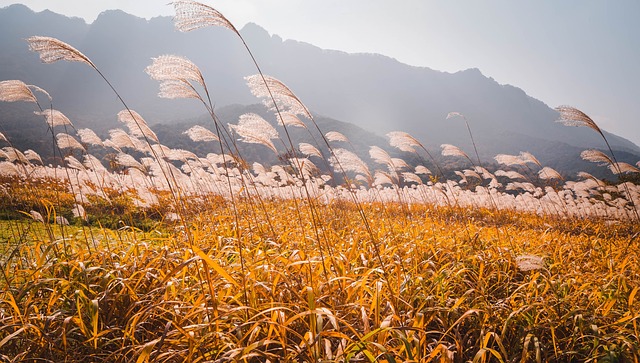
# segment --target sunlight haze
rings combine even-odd
[[[485,76],[494,78],[497,82],[516,86],[552,107],[566,104],[577,107],[592,117],[602,128],[640,144],[640,124],[635,118],[640,112],[640,104],[637,100],[640,77],[640,24],[635,20],[640,12],[640,2],[627,0],[613,2],[595,1],[518,1],[494,0],[481,2],[467,1],[416,1],[391,2],[378,0],[324,1],[315,0],[307,1],[281,0],[274,1],[223,0],[204,2],[220,10],[238,29],[248,22],[253,22],[284,38],[307,42],[322,48],[354,52],[379,53],[409,64],[449,72],[478,67]],[[70,16],[81,17],[90,23],[104,10],[117,8],[140,17],[172,16],[173,8],[160,1],[56,1],[32,0],[19,2],[37,11],[48,10]],[[8,6],[16,1],[0,0],[0,7]]]

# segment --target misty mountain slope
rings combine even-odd
[[[537,155],[550,155],[540,159],[550,165],[566,165],[568,159],[577,166],[582,164],[578,152],[586,148],[605,148],[603,141],[591,129],[567,127],[554,121],[559,117],[554,110],[514,86],[499,84],[475,68],[451,74],[426,68],[408,66],[388,57],[372,54],[352,54],[321,49],[306,43],[282,39],[253,24],[247,24],[241,31],[265,73],[277,77],[289,86],[314,113],[347,122],[382,136],[388,131],[401,130],[410,133],[436,152],[442,143],[454,144],[472,152],[468,134],[463,121],[459,119],[446,120],[447,113],[454,111],[463,113],[468,119],[482,157],[487,160],[499,153],[515,153],[525,150]],[[83,64],[64,62],[42,64],[35,53],[29,51],[25,39],[32,35],[53,36],[71,44],[92,59],[115,86],[131,108],[142,114],[149,124],[168,123],[196,117],[204,113],[204,108],[193,100],[166,100],[157,97],[158,85],[144,71],[154,57],[165,54],[186,56],[201,68],[217,108],[232,104],[252,104],[257,102],[245,84],[244,77],[257,73],[248,55],[236,35],[224,28],[208,28],[186,33],[175,30],[170,17],[159,17],[147,20],[118,11],[105,11],[90,26],[76,18],[68,18],[47,11],[36,13],[19,4],[0,9],[0,79],[18,79],[47,89],[54,97],[54,107],[66,113],[78,127],[91,127],[101,131],[117,126],[116,115],[123,107],[108,87],[93,70]],[[640,147],[620,137],[606,134],[614,149],[628,152],[622,160],[634,163],[640,158]],[[1,104],[0,119],[2,123],[16,122],[17,105]]]

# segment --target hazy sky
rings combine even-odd
[[[476,67],[500,83],[515,85],[552,107],[567,104],[580,108],[594,119],[602,128],[625,137],[640,145],[640,0],[482,0],[398,0],[201,0],[220,11],[240,29],[246,22],[254,22],[285,39],[293,39],[308,42],[323,48],[355,52],[381,53],[405,63],[450,72]],[[70,16],[79,16],[91,23],[102,10],[118,8],[144,18],[174,14],[168,0],[23,0],[22,3],[37,11],[47,9]],[[18,1],[0,0],[0,8]]]

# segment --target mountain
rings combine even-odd
[[[286,83],[314,113],[347,122],[381,136],[392,130],[407,131],[437,153],[441,143],[457,144],[471,155],[473,151],[465,124],[461,119],[445,119],[448,113],[454,111],[464,114],[468,120],[481,156],[487,161],[498,153],[516,154],[520,151],[530,151],[547,165],[572,173],[587,164],[579,159],[580,151],[587,148],[604,148],[603,140],[591,129],[567,127],[556,122],[557,112],[517,87],[499,84],[476,69],[450,73],[406,65],[386,56],[371,54],[352,54],[321,49],[306,43],[282,39],[253,24],[247,24],[241,31],[263,71]],[[157,97],[158,85],[144,71],[154,57],[164,54],[174,54],[187,57],[200,67],[217,108],[233,104],[253,104],[257,102],[242,78],[256,73],[250,57],[235,34],[224,28],[208,28],[186,33],[175,30],[170,17],[159,17],[147,20],[118,11],[105,11],[91,24],[47,11],[36,13],[21,4],[0,9],[0,80],[16,79],[45,88],[53,97],[54,107],[65,113],[79,127],[91,127],[100,132],[116,126],[116,113],[123,108],[109,88],[93,70],[83,64],[66,62],[42,64],[35,53],[29,51],[25,39],[33,35],[52,36],[71,44],[90,58],[108,78],[131,108],[142,114],[149,123],[165,125],[197,117],[206,111],[194,100],[166,100]],[[0,104],[0,124],[5,129],[19,131],[28,121],[35,122],[30,105]],[[621,160],[635,164],[640,158],[640,148],[624,138],[607,133],[607,137]],[[222,120],[233,123],[238,120]]]

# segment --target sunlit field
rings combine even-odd
[[[93,62],[73,46],[54,38],[34,36],[26,41],[43,62],[69,61],[92,68],[121,101],[123,109],[117,116],[122,125],[103,138],[90,129],[76,129],[63,112],[52,108],[56,96],[19,80],[0,81],[0,102],[28,102],[48,126],[53,156],[60,163],[47,166],[35,151],[15,148],[10,137],[0,134],[0,362],[613,362],[637,362],[640,357],[640,296],[640,215],[639,165],[618,162],[603,132],[589,116],[570,106],[557,107],[560,123],[590,128],[602,138],[602,150],[585,150],[581,157],[609,169],[611,180],[605,181],[583,172],[571,181],[524,150],[517,155],[496,155],[493,161],[501,169],[490,171],[479,156],[472,131],[476,125],[463,114],[451,111],[446,122],[464,122],[473,148],[471,153],[449,144],[440,145],[440,155],[409,134],[397,130],[386,135],[395,154],[373,145],[366,156],[357,154],[348,138],[335,130],[321,130],[304,103],[283,82],[264,74],[238,30],[220,13],[206,5],[190,1],[174,1],[176,27],[183,32],[219,25],[238,35],[258,73],[245,79],[253,94],[274,114],[274,124],[251,112],[235,120],[219,120],[199,67],[184,57],[159,54],[145,70],[160,86],[159,96],[167,99],[188,98],[210,116],[210,127],[196,126],[183,131],[194,141],[211,147],[206,155],[167,147]],[[263,165],[243,156],[240,144],[255,144],[276,157],[280,164]],[[451,171],[439,162],[441,156],[459,160],[468,167]],[[309,131],[313,143],[299,142],[289,135],[292,128]],[[116,155],[107,161],[98,155]]]

